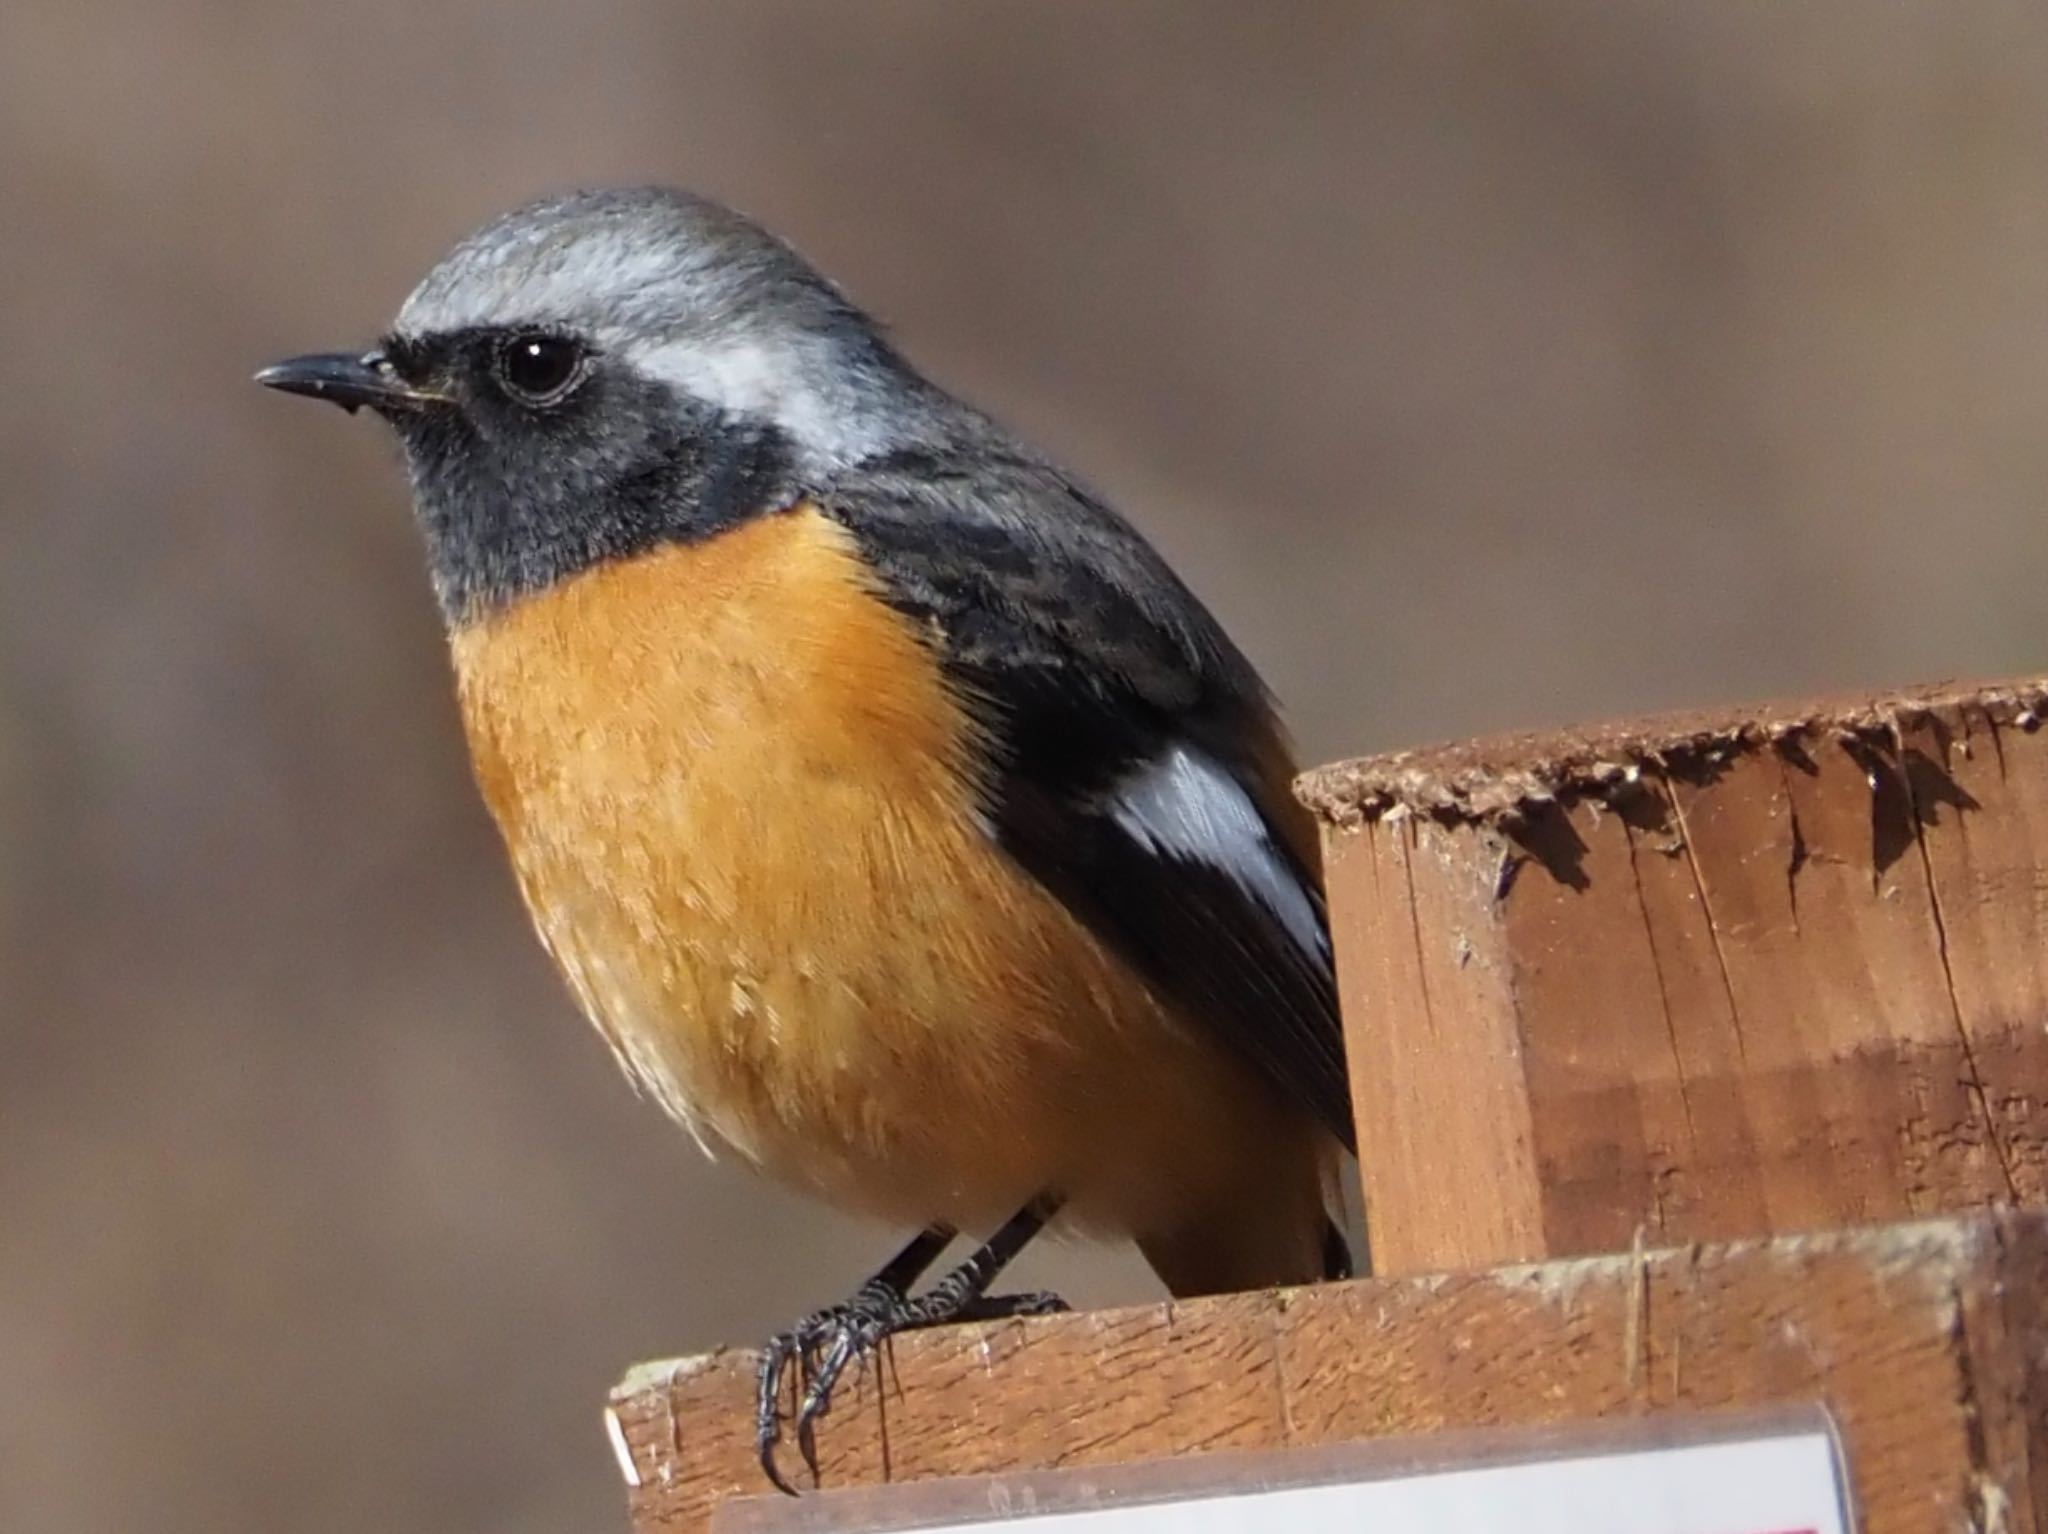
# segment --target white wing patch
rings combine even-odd
[[[1118,826],[1153,853],[1207,865],[1224,873],[1279,921],[1296,944],[1319,963],[1327,962],[1327,942],[1312,901],[1276,845],[1250,795],[1225,768],[1200,751],[1178,744],[1122,781],[1111,802],[1112,817]]]

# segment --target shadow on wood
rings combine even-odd
[[[1690,714],[1548,736],[1517,736],[1324,768],[1302,780],[1303,796],[1320,812],[1375,1269],[1408,1273],[1621,1249],[1644,1227],[1654,1242],[1816,1229],[2048,1198],[2048,736],[2039,731],[2048,680],[1706,715]]]

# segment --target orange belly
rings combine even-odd
[[[904,1223],[986,1224],[1049,1189],[1067,1194],[1080,1221],[1140,1234],[1182,1222],[1257,1163],[1318,1158],[1318,1139],[1238,1064],[1167,1013],[1136,978],[988,840],[977,821],[971,729],[910,623],[877,600],[847,534],[815,511],[800,510],[747,524],[713,540],[590,571],[459,631],[452,640],[462,706],[478,773],[540,934],[585,1009],[635,1079],[696,1133],[842,1205]]]

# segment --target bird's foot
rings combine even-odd
[[[816,1485],[819,1473],[815,1439],[816,1421],[829,1412],[833,1391],[848,1367],[863,1360],[888,1338],[902,1332],[953,1323],[1049,1314],[1068,1309],[1059,1295],[1047,1292],[992,1296],[973,1292],[973,1275],[965,1267],[945,1276],[926,1293],[912,1297],[886,1280],[871,1280],[847,1302],[819,1311],[769,1339],[762,1351],[757,1384],[757,1447],[761,1465],[771,1483],[790,1496],[797,1492],[777,1467],[776,1452],[783,1439],[785,1385],[794,1366],[797,1389],[793,1426],[799,1452]]]

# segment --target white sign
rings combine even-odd
[[[878,1488],[748,1506],[747,1514],[717,1523],[720,1530],[918,1530],[933,1534],[1258,1534],[1432,1534],[1853,1534],[1835,1435],[1818,1411],[1743,1424],[1649,1418],[1571,1435],[1484,1435],[1248,1456],[1195,1457],[1167,1464]]]

